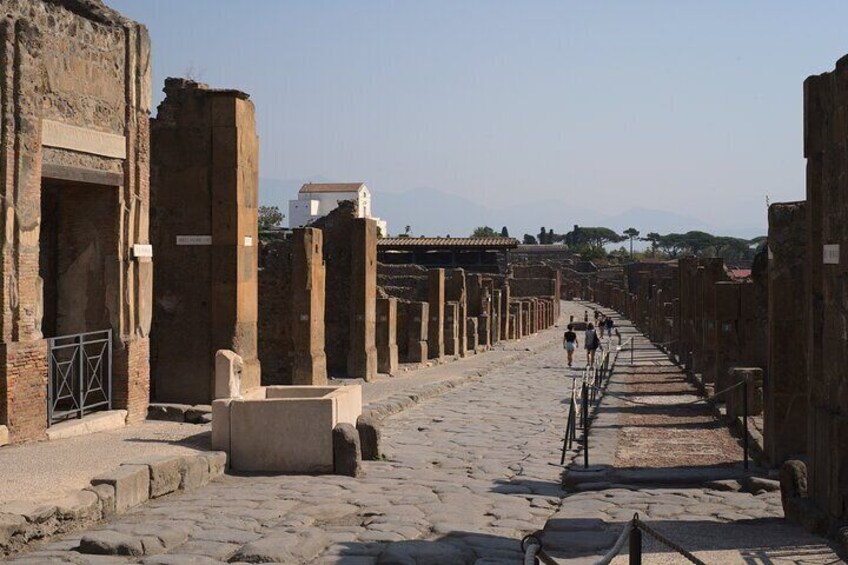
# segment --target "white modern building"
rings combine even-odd
[[[307,226],[317,219],[328,214],[337,207],[341,201],[352,201],[356,202],[357,217],[374,219],[376,222],[382,236],[388,236],[386,221],[371,215],[371,198],[370,191],[364,183],[307,183],[302,186],[298,194],[298,200],[289,200],[289,225],[292,229]]]

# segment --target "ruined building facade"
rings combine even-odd
[[[13,442],[42,438],[50,424],[91,410],[111,408],[127,409],[129,422],[145,418],[148,395],[148,332],[151,324],[152,260],[148,237],[149,177],[150,44],[145,28],[92,0],[7,0],[2,3],[5,17],[0,23],[0,139],[3,215],[3,238],[0,286],[0,426],[6,426]]]

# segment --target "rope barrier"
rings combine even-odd
[[[608,565],[621,551],[635,529],[641,530],[660,543],[676,552],[690,562],[696,565],[707,565],[703,561],[681,546],[658,532],[640,519],[637,512],[623,527],[621,532],[613,546],[597,561],[591,565]],[[536,565],[537,561],[547,565],[558,565],[560,564],[546,553],[540,538],[542,532],[535,532],[524,537],[521,542],[521,547],[524,554],[524,565]],[[639,558],[641,558],[641,545],[639,542],[638,547]]]
[[[720,396],[747,383],[744,379],[706,398],[700,398],[689,402],[674,404],[676,406],[687,406],[697,404],[703,402],[708,402],[716,400]],[[604,393],[616,398],[637,405],[657,407],[659,404],[652,403],[640,402],[629,398],[620,393],[609,392],[608,390]],[[664,406],[673,406],[671,405],[661,405]]]

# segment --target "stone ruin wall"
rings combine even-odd
[[[130,423],[145,418],[148,393],[147,338],[151,320],[152,262],[131,257],[133,244],[148,244],[149,171],[150,47],[146,29],[93,0],[5,0],[3,6],[5,17],[0,23],[0,102],[2,109],[0,176],[3,180],[4,205],[15,212],[0,214],[4,233],[13,234],[3,247],[0,299],[2,305],[0,358],[0,424],[8,424],[13,442],[43,437],[46,420],[46,343],[41,339],[42,289],[39,278],[39,242],[42,178],[110,186],[114,191],[114,240],[98,265],[109,284],[94,300],[103,299],[113,333],[113,406],[127,409]]]
[[[845,291],[845,271],[848,264],[848,209],[844,196],[848,191],[848,128],[846,121],[848,114],[848,56],[837,61],[835,71],[809,77],[804,84],[804,154],[807,160],[807,286],[805,310],[809,387],[807,460],[809,496],[831,517],[838,520],[848,520],[848,361],[848,295]]]

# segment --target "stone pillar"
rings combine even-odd
[[[375,342],[376,324],[376,221],[369,219],[359,218],[354,221],[352,232],[353,238],[351,242],[350,327],[350,347],[347,358],[347,374],[351,377],[360,377],[368,381],[375,380],[377,373],[377,354]]]
[[[479,318],[468,318],[467,323],[467,346],[469,350],[475,353],[477,352],[479,334],[478,336],[478,324]]]
[[[377,311],[376,334],[376,341],[378,365],[378,372],[392,375],[397,373],[398,365],[398,349],[396,336],[397,328],[397,298],[377,298],[376,307]]]
[[[465,272],[461,269],[453,269],[446,272],[445,285],[445,292],[446,300],[457,302],[457,330],[460,341],[457,352],[461,357],[465,357],[467,354],[466,339],[467,341],[467,325],[468,310]]]
[[[255,108],[246,94],[233,90],[213,90],[192,81],[169,79],[165,86],[166,97],[152,126],[152,243],[156,253],[155,286],[160,300],[156,300],[151,358],[156,400],[206,405],[213,399],[214,353],[222,348],[236,352],[244,361],[242,380],[243,391],[260,385],[257,339],[258,232],[257,227],[259,142],[255,132]]]
[[[445,305],[445,316],[444,335],[445,355],[456,357],[460,356],[461,341],[459,337],[459,302],[447,302]]]
[[[804,314],[804,306],[807,271],[807,211],[805,202],[771,204],[769,208],[769,263],[767,271],[768,291],[768,370],[764,385],[765,402],[764,433],[765,451],[771,465],[779,466],[783,461],[805,455],[807,445],[807,424],[808,382]]]
[[[509,282],[505,281],[501,289],[501,334],[505,340],[514,339],[513,335],[511,323],[513,319],[510,312],[511,290]]]
[[[492,338],[492,343],[495,344],[501,340],[502,322],[501,324],[502,312],[501,307],[502,303],[501,292],[500,288],[493,291],[492,310],[492,322],[491,326]]]
[[[710,373],[702,373],[705,381],[714,383],[716,391],[720,391],[736,381],[731,381],[730,369],[740,361],[740,342],[739,329],[741,294],[741,284],[727,281],[714,283],[713,313],[709,316],[714,325],[713,337],[716,341],[712,344],[715,355]]]
[[[428,355],[430,359],[442,360],[445,354],[444,347],[444,323],[445,285],[445,273],[443,268],[437,268],[428,270],[428,291],[429,313],[428,340]]]
[[[407,328],[407,362],[425,364],[428,358],[428,328],[429,304],[424,302],[410,302],[406,304]]]
[[[291,281],[289,300],[290,312],[288,316],[292,343],[292,385],[327,385],[327,365],[324,347],[325,341],[324,321],[325,303],[325,269],[322,250],[324,236],[320,230],[312,228],[294,229],[291,240]]]

